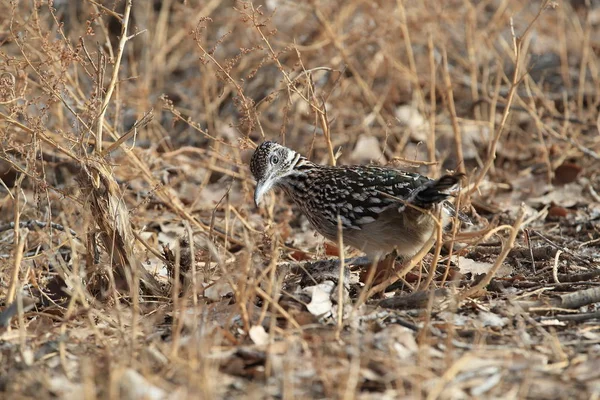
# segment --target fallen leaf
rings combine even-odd
[[[548,216],[553,217],[560,217],[562,218],[567,217],[569,212],[566,208],[558,206],[552,206],[548,211]]]
[[[555,204],[567,208],[575,206],[583,197],[583,187],[577,183],[571,183],[556,187],[555,187],[544,195],[529,199],[528,203],[533,205],[538,204],[546,205]]]
[[[325,254],[328,256],[338,256],[339,258],[339,248],[335,245],[329,242],[325,242],[324,244]]]
[[[546,326],[564,326],[568,325],[564,322],[557,319],[548,319],[546,320],[542,320],[538,323],[541,325]]]
[[[250,338],[255,344],[260,346],[267,345],[269,342],[269,334],[267,333],[262,325],[255,325],[250,328],[248,333]]]
[[[480,275],[485,274],[491,270],[493,263],[478,261],[461,256],[457,257],[453,257],[453,261],[458,267],[460,271],[463,275],[469,273],[473,275]],[[507,264],[503,264],[495,274],[496,277],[506,277],[512,273],[512,267]]]
[[[306,306],[308,311],[312,314],[319,317],[331,312],[332,307],[333,305],[330,297],[335,284],[331,281],[327,280],[317,285],[304,288],[303,292],[310,295],[311,299],[310,303]]]
[[[400,359],[408,359],[418,352],[419,348],[415,338],[415,333],[412,331],[404,327],[396,325],[390,325],[374,335],[374,344],[379,350],[388,351],[394,350]]]
[[[299,250],[294,250],[290,256],[295,260],[298,261],[304,261],[309,259],[310,258],[308,254],[306,252]]]
[[[577,164],[565,162],[555,169],[554,174],[553,184],[560,185],[568,184],[575,181],[578,177],[582,170],[582,167],[578,166]]]

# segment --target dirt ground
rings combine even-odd
[[[1,399],[217,399],[224,398],[463,399],[468,398],[595,399],[600,397],[600,67],[600,3],[594,1],[443,0],[409,1],[334,0],[242,2],[223,0],[149,0],[13,1],[0,2],[0,383]],[[362,283],[366,268],[358,265],[359,252],[323,240],[281,192],[270,193],[258,209],[253,202],[254,181],[247,166],[254,147],[264,140],[276,140],[323,164],[383,164],[436,177],[450,170],[468,175],[455,201],[470,221],[456,221],[410,262],[397,263],[389,282],[371,289]]]

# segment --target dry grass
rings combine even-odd
[[[544,2],[500,1],[269,1],[265,4],[227,1],[54,1],[0,2],[0,220],[0,394],[7,398],[382,398],[597,398],[600,394],[598,309],[600,252],[600,137],[597,125],[600,100],[600,8],[581,1]],[[276,139],[322,163],[393,163],[437,177],[446,170],[464,171],[469,178],[459,202],[475,223],[448,231],[430,254],[422,254],[391,277],[398,291],[376,299],[356,282],[357,268],[331,269],[331,261],[314,263],[332,254],[357,255],[322,241],[283,198],[275,193],[259,211],[252,203],[253,182],[246,164],[254,146],[264,139]]]

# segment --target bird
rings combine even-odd
[[[272,141],[264,141],[255,150],[250,161],[250,170],[256,181],[254,201],[257,208],[265,195],[274,188],[280,188],[309,220],[314,229],[327,239],[336,242],[341,228],[343,243],[363,252],[369,260],[376,261],[395,252],[400,259],[408,260],[419,252],[430,238],[436,228],[434,211],[442,209],[442,225],[447,225],[451,216],[457,214],[448,200],[451,196],[450,191],[459,184],[464,174],[448,174],[434,180],[420,174],[386,166],[364,165],[347,165],[331,166],[314,163],[296,151]]]

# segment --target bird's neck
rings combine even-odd
[[[310,171],[320,168],[321,166],[312,162],[305,157],[297,153],[293,160],[292,165],[293,165],[292,169],[292,173],[297,175],[304,174]]]
[[[321,166],[310,161],[300,154],[296,153],[295,157],[291,160],[291,167],[285,177],[281,178],[278,183],[278,186],[282,187],[286,192],[290,193],[290,190],[304,189],[304,182],[308,179],[311,172],[320,168]]]

